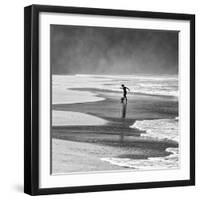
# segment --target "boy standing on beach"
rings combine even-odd
[[[130,93],[130,89],[123,84],[121,85],[121,89],[123,89],[123,97],[121,99],[121,103],[123,103],[125,98],[126,102],[127,104],[127,95],[126,97],[127,93],[127,89]]]

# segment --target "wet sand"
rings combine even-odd
[[[123,104],[120,103],[120,98],[121,94],[116,92],[111,93],[104,91],[87,88],[85,89],[75,89],[78,90],[87,91],[95,93],[100,97],[104,98],[106,100],[86,103],[66,104],[57,104],[52,106],[52,110],[61,111],[79,112],[91,115],[107,121],[109,123],[97,125],[86,125],[82,126],[72,125],[71,126],[61,125],[52,127],[52,156],[53,160],[52,169],[53,173],[83,172],[119,170],[126,170],[131,168],[120,167],[101,160],[101,158],[108,157],[139,159],[146,159],[149,157],[157,157],[166,156],[170,154],[166,149],[172,147],[178,147],[178,142],[167,140],[159,140],[140,136],[143,132],[130,127],[137,120],[171,118],[175,118],[178,114],[178,103],[176,99],[169,97],[153,96],[136,94],[128,96],[128,103],[126,109],[126,116],[123,116]]]

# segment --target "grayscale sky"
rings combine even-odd
[[[95,27],[77,26],[55,25],[51,25],[50,33],[51,35],[51,65],[53,74],[125,74],[133,74],[137,73],[148,74],[178,74],[178,32],[172,31],[161,31],[115,28]]]

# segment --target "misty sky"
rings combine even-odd
[[[51,25],[50,32],[51,30],[51,65],[53,74],[132,74],[136,73],[153,74],[177,74],[178,70],[178,32],[172,31],[160,31],[114,28],[95,27],[77,26],[55,25]]]

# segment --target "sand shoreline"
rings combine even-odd
[[[66,111],[61,111],[53,110],[52,113],[53,120],[52,125],[55,126],[83,126],[94,125],[92,126],[99,125],[105,125],[107,122],[108,121],[101,118],[94,116],[78,112]]]
[[[115,150],[110,147],[105,147],[103,148],[94,144],[72,141],[57,139],[53,139],[52,143],[53,147],[53,164],[52,168],[53,170],[53,174],[72,173],[79,173],[83,172],[85,173],[93,171],[117,170],[121,170],[125,168],[122,167],[112,165],[107,162],[105,162],[101,161],[101,156],[103,155],[108,156],[107,152],[113,152],[113,150]]]
[[[53,147],[52,151],[53,161],[52,168],[54,173],[83,172],[92,171],[111,170],[128,169],[125,167],[114,165],[101,159],[105,157],[114,157],[118,158],[122,157],[134,159],[147,159],[150,157],[163,157],[168,156],[172,153],[165,150],[168,148],[178,148],[178,143],[174,141],[162,141],[140,137],[142,132],[137,129],[131,128],[129,127],[134,124],[135,120],[153,119],[174,118],[178,114],[177,103],[173,98],[171,101],[159,97],[139,95],[130,96],[128,102],[128,109],[125,120],[121,118],[121,104],[117,95],[98,91],[97,97],[104,98],[102,101],[79,103],[69,104],[57,104],[52,106],[53,110],[56,111],[77,112],[88,115],[89,118],[81,119],[88,121],[83,126],[77,124],[79,120],[77,118],[77,123],[70,122],[70,117],[67,118],[69,124],[67,125],[63,123],[58,126],[53,126],[52,129]],[[109,123],[99,123],[99,118]],[[96,125],[93,120],[96,116],[98,118]],[[106,152],[102,151],[103,148]]]

